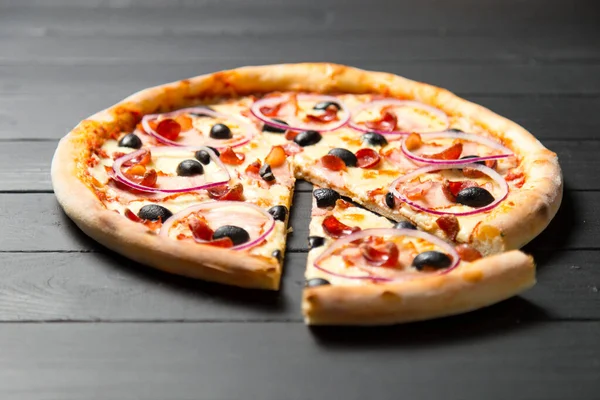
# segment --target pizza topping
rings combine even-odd
[[[143,220],[156,221],[160,221],[164,222],[173,215],[171,211],[164,207],[156,204],[149,204],[142,206],[138,213],[138,217]]]
[[[178,166],[177,169],[177,175],[182,176],[190,176],[201,175],[205,172],[201,163],[194,159],[183,160]]]
[[[455,215],[444,215],[436,219],[436,223],[439,227],[447,236],[451,240],[455,240],[460,228],[458,220]]]
[[[265,163],[266,164],[262,165],[258,171],[259,176],[265,181],[267,182],[271,182],[275,181],[275,177],[269,164]]]
[[[336,129],[346,124],[350,117],[350,113],[342,102],[337,97],[321,95],[295,94],[293,95],[287,95],[268,97],[263,98],[255,102],[250,109],[253,115],[267,125],[280,130],[291,130],[296,131],[315,130],[320,132],[331,131]],[[286,123],[281,123],[280,117],[285,119]]]
[[[247,166],[245,170],[245,174],[251,178],[254,179],[260,179],[261,177],[260,173],[261,165],[260,161],[258,160],[257,160]],[[267,165],[269,164],[264,164]]]
[[[240,165],[244,162],[245,158],[245,154],[241,153],[236,153],[231,147],[227,147],[226,149],[222,151],[219,157],[222,162],[226,164],[233,165]]]
[[[356,156],[350,151],[346,149],[342,148],[334,148],[334,149],[329,150],[328,155],[332,155],[337,157],[341,159],[347,167],[354,167],[356,166],[358,161]]]
[[[321,278],[312,278],[305,281],[305,287],[314,287],[330,285],[330,283],[328,280]]]
[[[302,152],[304,150],[299,145],[293,142],[291,142],[285,144],[281,146],[284,150],[285,154],[288,156],[294,155]]]
[[[417,162],[431,164],[459,164],[484,162],[489,167],[495,167],[494,161],[515,155],[511,150],[499,143],[491,139],[478,135],[450,130],[444,132],[424,133],[420,135],[411,134],[403,140],[401,148],[403,153],[410,159]],[[460,157],[463,150],[467,152],[477,152],[481,154]],[[440,140],[453,140],[449,146],[440,144]],[[427,153],[435,150],[433,154]]]
[[[281,250],[277,249],[271,253],[271,254],[273,258],[275,258],[280,264],[283,260],[283,255]]]
[[[339,171],[346,170],[346,165],[343,160],[339,157],[334,155],[328,154],[324,156],[320,159],[320,161],[321,165],[325,168],[332,171]]]
[[[277,205],[272,207],[267,211],[269,212],[276,221],[280,221],[285,222],[288,212],[287,208],[283,205]]]
[[[272,125],[264,124],[262,130],[263,132],[280,133],[285,133],[287,129],[284,129],[273,126]],[[277,123],[278,125],[289,126],[286,122],[280,119],[274,118],[270,120],[273,121]]]
[[[466,181],[462,182],[426,180],[421,182],[421,176],[432,173],[455,169],[455,165],[429,165],[413,171],[395,180],[390,186],[390,191],[401,201],[418,210],[432,214],[443,215],[465,216],[488,211],[494,208],[508,196],[508,183],[494,170],[478,164],[469,164],[469,168],[473,168],[493,180],[483,186],[489,186],[489,190],[483,188],[473,182]],[[447,208],[458,203],[476,209],[466,210],[448,210]],[[432,175],[432,179],[439,178],[439,174]],[[495,187],[495,195],[489,192]]]
[[[388,143],[387,139],[383,135],[373,132],[366,132],[368,133],[364,133],[361,137],[362,142],[372,146],[386,146]]]
[[[335,217],[333,215],[329,215],[323,220],[322,225],[324,232],[333,238],[338,238],[349,235],[360,230],[360,227],[350,227],[346,225],[341,222]]]
[[[362,255],[370,265],[393,268],[398,264],[399,251],[397,245],[391,242],[386,242],[378,244],[362,243],[358,246]]]
[[[213,240],[217,240],[227,238],[231,240],[234,246],[238,246],[249,241],[250,237],[247,231],[240,227],[233,225],[224,225],[215,230],[213,236]]]
[[[314,130],[308,130],[299,133],[293,138],[294,142],[298,145],[302,147],[313,145],[319,142],[322,138],[321,134]]]
[[[408,221],[404,220],[406,221],[401,221],[397,222],[394,226],[394,229],[408,229],[415,230],[417,229],[416,225],[415,225],[409,221]]]
[[[361,148],[356,153],[357,162],[357,166],[364,169],[369,169],[374,168],[378,165],[380,161],[380,157],[378,153],[374,150],[369,148]]]
[[[215,200],[224,201],[240,201],[244,200],[243,193],[243,186],[240,182],[231,186],[227,185],[223,185],[215,187],[208,189],[208,193],[210,198]]]
[[[142,142],[140,138],[136,135],[133,133],[129,133],[119,140],[118,145],[120,147],[126,147],[136,149],[140,149],[142,146]]]
[[[420,271],[427,270],[436,270],[448,268],[452,264],[452,260],[447,254],[437,251],[426,251],[417,255],[413,260],[412,264],[416,269]]]
[[[483,257],[480,252],[471,246],[467,244],[460,244],[455,247],[456,252],[457,252],[462,260],[468,262],[473,262]]]
[[[256,127],[235,116],[217,112],[207,107],[193,107],[162,114],[152,114],[142,117],[142,126],[145,132],[167,145],[176,146],[214,146],[220,148],[241,146],[249,142],[256,133]],[[194,123],[183,123],[188,129],[184,131],[181,124],[176,120],[185,121],[182,117],[190,118],[187,116],[194,116],[195,118],[208,117],[215,119],[219,122],[212,126],[207,133],[195,128]],[[222,122],[226,121],[227,125]]]
[[[213,125],[210,130],[210,137],[216,139],[230,139],[234,136],[233,135],[230,128],[226,125],[221,123],[216,123],[218,124]]]
[[[206,146],[207,150],[199,150],[195,152],[194,157],[204,165],[208,165],[211,161],[211,157],[209,153],[209,150],[213,152],[215,157],[219,157],[220,156],[220,152],[214,148],[212,147]]]
[[[392,209],[395,208],[395,198],[393,193],[392,192],[388,192],[385,196],[385,202],[388,207]]]
[[[325,238],[320,236],[309,236],[308,239],[308,246],[309,250],[323,246],[325,242]]]
[[[392,99],[383,99],[365,103],[353,110],[353,117],[350,122],[350,126],[355,129],[364,132],[372,132],[384,135],[397,134],[406,135],[412,132],[426,132],[439,131],[447,128],[448,124],[448,116],[442,111],[434,107],[416,101],[412,101]],[[375,118],[371,116],[379,110],[379,116]]]
[[[273,146],[270,152],[265,159],[265,163],[269,164],[271,167],[276,168],[281,166],[285,163],[286,159],[286,152],[282,146]]]
[[[313,195],[316,201],[317,207],[322,208],[330,207],[334,206],[336,202],[341,196],[334,190],[327,188],[320,188],[313,191]]]

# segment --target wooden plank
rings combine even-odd
[[[251,64],[248,60],[239,58],[227,60],[207,60],[200,62],[182,62],[172,61],[162,64],[127,64],[123,61],[118,65],[99,65],[99,59],[92,64],[75,65],[70,61],[64,65],[0,65],[0,95],[52,95],[52,101],[81,100],[83,94],[92,94],[97,97],[102,97],[106,106],[114,103],[136,91],[167,82],[230,68]],[[365,60],[351,62],[357,67],[374,70],[386,71],[447,88],[461,95],[490,94],[508,95],[523,94],[550,95],[567,94],[579,96],[600,94],[600,79],[595,65],[579,64],[576,69],[571,65],[497,65],[448,64],[441,67],[434,63],[403,64],[395,62]],[[321,58],[309,58],[301,53],[295,58],[286,59],[274,54],[263,63],[302,61],[344,61],[332,55]],[[89,105],[83,116],[98,110]]]
[[[596,139],[600,118],[596,110],[600,109],[600,96],[586,97],[542,96],[518,96],[514,97],[478,95],[468,95],[468,100],[481,104],[511,119],[527,128],[542,141],[550,139]],[[72,95],[64,94],[58,96],[46,93],[38,95],[20,95],[0,94],[0,139],[59,139],[81,120],[94,113],[109,106],[120,99],[109,93],[99,94]],[[120,90],[114,82],[105,84],[114,88],[116,93]]]
[[[287,253],[281,290],[276,293],[235,288],[173,276],[139,265],[111,252],[95,253],[3,253],[0,268],[2,282],[0,286],[0,321],[172,321],[212,322],[217,321],[301,321],[300,304],[306,258],[306,253]],[[564,320],[600,319],[600,310],[597,306],[600,286],[600,271],[596,267],[598,251],[538,251],[533,253],[538,265],[538,282],[536,286],[519,297],[476,313],[466,319],[485,318],[490,319],[500,316],[513,315],[515,319]]]
[[[4,228],[0,233],[0,251],[98,251],[100,247],[81,233],[62,211],[52,193],[5,194],[0,194],[0,225]],[[600,212],[597,206],[600,202],[600,191],[567,191],[564,196],[562,205],[557,215],[548,228],[527,247],[528,251],[544,249],[599,249],[598,240],[600,236]],[[311,192],[296,192],[294,199],[294,205],[290,220],[294,232],[288,236],[288,249],[294,251],[307,251],[308,224],[310,216]]]
[[[255,323],[191,324],[9,324],[0,329],[0,344],[3,356],[0,361],[1,392],[5,398],[12,397],[44,399],[59,398],[64,400],[89,398],[91,393],[101,393],[102,399],[275,399],[342,398],[350,400],[369,398],[397,398],[399,387],[406,398],[483,399],[540,399],[549,400],[571,398],[584,400],[597,398],[600,322],[534,323],[507,321],[474,321],[468,325],[449,320],[389,329],[348,330],[332,329],[309,330],[299,324],[259,324]]]

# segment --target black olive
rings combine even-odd
[[[285,133],[287,129],[283,129],[269,125],[266,122],[263,126],[262,130],[263,132],[280,133]],[[288,125],[285,121],[279,119],[273,118],[271,119],[276,122],[281,124]]]
[[[393,193],[389,192],[385,195],[385,202],[388,207],[393,209],[395,206],[395,199]]]
[[[318,236],[309,236],[308,238],[309,250],[311,249],[320,247],[324,245],[325,241],[324,237]]]
[[[456,128],[452,128],[447,130],[450,132],[461,133],[463,133],[465,132],[461,130]]]
[[[218,123],[214,125],[213,125],[210,131],[210,137],[216,139],[228,139],[232,138],[232,133],[230,129],[227,125],[219,123]]]
[[[426,268],[439,269],[447,268],[451,265],[452,261],[449,256],[444,253],[436,251],[426,251],[419,254],[413,259],[412,265],[418,270],[422,270]]]
[[[456,201],[461,204],[468,206],[477,208],[485,206],[491,203],[495,200],[492,194],[488,191],[481,187],[475,186],[466,188],[458,192],[456,196]]]
[[[211,160],[208,152],[204,150],[200,150],[195,152],[195,158],[201,162],[202,164],[207,165],[209,164]]]
[[[416,230],[417,228],[414,224],[408,221],[398,221],[394,226],[395,229],[407,229]]]
[[[346,149],[340,148],[334,148],[328,152],[328,154],[336,156],[343,160],[347,167],[355,167],[357,164],[357,157],[350,151]]]
[[[130,133],[123,137],[117,144],[121,147],[126,147],[136,149],[140,149],[142,146],[142,142],[140,138],[136,135],[132,133]]]
[[[325,188],[321,188],[314,190],[313,195],[316,200],[317,206],[321,208],[334,206],[336,202],[341,196],[335,191],[331,189]]]
[[[277,249],[272,252],[272,257],[276,258],[278,261],[279,262],[281,263],[282,259],[282,254],[281,250]]]
[[[240,227],[235,226],[231,225],[224,225],[215,230],[213,234],[213,240],[222,239],[220,238],[229,237],[235,246],[242,244],[250,240],[250,237],[247,231]]]
[[[325,279],[321,278],[313,278],[306,281],[305,284],[306,287],[315,287],[327,285],[330,285],[330,282]]]
[[[181,162],[178,166],[176,171],[178,176],[191,176],[200,175],[204,173],[204,171],[201,163],[196,160],[192,159],[188,159]]]
[[[259,170],[259,174],[264,181],[270,182],[275,180],[275,177],[269,164],[265,163]]]
[[[474,155],[467,155],[459,158],[462,160],[466,160],[474,158],[478,158],[480,156]],[[485,161],[478,161],[474,163],[476,164],[485,165]]]
[[[142,207],[141,208],[138,213],[138,217],[145,220],[156,221],[159,219],[163,222],[172,216],[172,212],[166,208],[162,206],[155,204],[150,204]]]
[[[214,147],[209,146],[205,146],[207,147],[214,152],[217,157],[221,156],[220,155],[220,152]]]
[[[319,142],[322,137],[320,133],[316,131],[312,130],[307,130],[309,131],[304,131],[297,134],[294,140],[297,144],[303,147],[313,145]]]
[[[282,205],[272,206],[268,211],[268,213],[272,215],[274,219],[280,221],[284,222],[287,216],[288,211],[286,207]]]
[[[315,110],[325,110],[331,106],[333,106],[338,110],[342,109],[341,108],[340,104],[330,101],[323,101],[318,103],[312,108]]]
[[[373,146],[385,146],[389,143],[388,142],[384,135],[379,134],[374,132],[366,132],[368,133],[364,133],[361,137],[361,141]]]

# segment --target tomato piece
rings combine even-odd
[[[395,130],[397,126],[397,118],[395,114],[389,111],[382,110],[380,119],[369,121],[368,120],[365,124],[366,127],[370,129],[386,132],[391,132]]]
[[[317,115],[307,114],[304,120],[308,122],[319,123],[325,123],[333,121],[338,119],[338,109],[334,106],[330,105],[330,106],[326,108],[324,112]]]
[[[176,121],[172,119],[168,118],[159,122],[155,129],[158,134],[170,140],[176,140],[179,135],[181,131],[181,125]]]
[[[299,133],[299,131],[297,131],[287,130],[285,134],[285,138],[288,140],[294,140],[295,138]]]
[[[196,217],[192,219],[188,222],[189,228],[194,238],[199,240],[206,241],[211,241],[213,236],[214,231],[208,226],[204,219]]]
[[[398,261],[399,253],[398,247],[394,243],[388,242],[378,246],[366,243],[362,243],[359,247],[363,256],[369,264],[385,267],[395,267]]]
[[[291,143],[287,143],[280,147],[282,147],[283,148],[286,155],[289,156],[297,154],[303,151],[302,147],[297,144],[293,142],[289,142]]]
[[[264,106],[259,109],[259,110],[264,116],[269,117],[275,117],[279,114],[278,113],[285,103],[286,102],[282,102],[276,104],[272,106]]]
[[[254,179],[259,179],[261,178],[259,173],[261,166],[261,161],[257,160],[247,166],[245,170],[245,174],[250,177]]]
[[[422,155],[423,158],[442,160],[455,160],[459,158],[462,153],[463,147],[462,143],[455,143],[455,144],[446,149],[439,153],[426,155]]]
[[[157,170],[151,169],[144,174],[143,178],[140,183],[140,185],[147,187],[155,187],[157,181],[158,175],[156,171]]]
[[[244,199],[243,194],[243,184],[238,183],[231,187],[227,185],[211,188],[207,190],[210,198],[217,200],[241,201]]]
[[[134,222],[141,222],[144,220],[140,218],[128,208],[126,208],[124,212],[124,215],[129,219]]]
[[[323,231],[333,238],[339,238],[351,234],[355,232],[360,231],[360,227],[350,227],[342,223],[334,216],[330,215],[325,218],[322,223]]]
[[[286,153],[282,146],[273,146],[270,152],[265,159],[265,163],[269,164],[273,168],[279,167],[285,163],[286,159]]]
[[[455,240],[460,228],[459,227],[459,223],[457,217],[453,215],[445,215],[436,219],[436,222],[439,227],[447,236],[451,240]]]
[[[129,168],[128,168],[125,174],[128,176],[143,176],[146,172],[146,168],[144,165],[140,164],[136,164]]]
[[[227,164],[232,165],[239,165],[243,163],[245,159],[245,155],[242,153],[237,153],[233,151],[231,147],[227,147],[224,151],[222,151],[219,157],[220,157],[221,161]]]
[[[183,114],[179,114],[175,119],[175,120],[180,126],[182,131],[184,132],[189,130],[193,128],[192,119],[188,116]]]
[[[407,136],[405,140],[405,144],[408,150],[410,151],[414,150],[418,148],[423,144],[421,136],[417,133],[411,133],[411,134]]]
[[[367,169],[376,167],[380,161],[380,157],[377,151],[369,148],[363,148],[358,150],[355,154],[357,158],[357,166],[361,168]]]
[[[324,156],[320,160],[323,167],[332,171],[337,171],[346,170],[346,165],[342,159],[341,158],[331,154],[328,154]]]
[[[467,244],[461,244],[457,246],[456,245],[455,249],[459,256],[463,261],[470,262],[474,261],[478,259],[482,258],[482,256],[480,252],[471,246]]]
[[[224,237],[219,239],[207,242],[205,244],[216,247],[226,248],[230,248],[234,246],[233,241],[228,237]]]
[[[449,181],[445,182],[444,187],[445,188],[447,187],[452,196],[457,196],[460,191],[466,188],[470,187],[479,186],[475,182],[466,180],[468,181]]]

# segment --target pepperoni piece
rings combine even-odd
[[[273,168],[279,167],[285,163],[286,159],[286,153],[283,147],[279,146],[273,146],[270,152],[265,159],[265,163],[269,164]]]
[[[325,123],[333,121],[338,119],[338,108],[333,105],[331,105],[326,108],[324,113],[321,113],[317,115],[309,114],[306,115],[305,119],[307,122],[320,123]]]
[[[173,119],[168,118],[159,122],[155,129],[158,134],[170,140],[176,140],[179,135],[181,131],[181,126],[178,122]]]
[[[447,190],[451,196],[450,201],[456,201],[455,197],[457,196],[459,192],[466,188],[471,187],[478,186],[476,182],[465,180],[467,181],[446,181],[443,187],[444,193],[445,195]]]
[[[257,160],[247,166],[245,170],[245,174],[251,178],[256,179],[260,179],[261,177],[259,172],[261,167],[261,161]]]
[[[143,178],[140,183],[140,185],[147,187],[155,187],[157,181],[158,175],[156,171],[157,170],[151,169],[144,174]]]
[[[141,222],[144,220],[140,218],[133,212],[128,208],[126,208],[124,212],[124,215],[129,219],[134,222]]]
[[[272,106],[264,106],[259,109],[260,112],[267,117],[276,117],[281,108],[285,105],[285,102],[281,102],[276,104]]]
[[[159,228],[162,224],[161,218],[159,216],[158,220],[154,221],[143,219],[138,216],[128,208],[126,208],[124,212],[124,215],[129,219],[134,222],[143,224],[148,228],[152,230],[155,230]]]
[[[234,246],[234,244],[232,240],[228,237],[223,237],[218,239],[207,242],[205,244],[216,247],[226,248],[230,248]]]
[[[439,153],[426,155],[422,155],[423,158],[442,160],[455,160],[459,158],[462,152],[463,148],[462,143],[455,143],[455,144],[446,149]]]
[[[417,133],[412,133],[406,137],[405,142],[406,148],[410,151],[412,151],[418,148],[423,144],[421,136]]]
[[[219,156],[221,161],[226,164],[233,165],[241,165],[244,161],[246,156],[242,153],[237,153],[233,151],[231,147],[227,147],[224,151],[221,152],[220,156]]]
[[[331,237],[336,239],[345,236],[361,230],[359,227],[350,227],[342,223],[334,216],[330,215],[325,218],[322,223],[323,231]]]
[[[231,187],[225,185],[213,188],[207,190],[210,198],[213,199],[218,200],[243,201],[243,184],[238,183]]]
[[[212,229],[207,224],[204,219],[196,218],[192,218],[188,223],[189,228],[194,238],[203,241],[211,241],[214,233]]]
[[[397,118],[395,114],[389,111],[382,110],[380,119],[369,121],[368,120],[365,124],[366,127],[370,129],[386,132],[391,132],[395,130],[397,126]]]
[[[295,138],[299,133],[299,131],[295,131],[289,130],[285,132],[285,138],[288,140],[294,140]]]
[[[436,219],[436,222],[439,227],[447,236],[451,240],[455,240],[460,228],[459,227],[459,223],[457,217],[453,215],[445,215]]]
[[[459,256],[463,261],[471,262],[476,260],[482,258],[482,256],[480,252],[471,246],[467,244],[461,244],[457,246],[456,245],[455,249]]]
[[[332,171],[337,171],[346,170],[346,165],[343,160],[339,157],[338,157],[334,155],[328,154],[324,156],[320,160],[323,167]]]
[[[360,244],[359,248],[363,256],[368,263],[372,265],[384,267],[393,267],[397,266],[399,254],[398,248],[395,243],[388,242],[378,246],[365,243]]]
[[[357,158],[357,166],[361,168],[368,169],[376,167],[380,163],[380,158],[379,154],[375,150],[368,148],[363,148],[358,150],[355,154]]]

